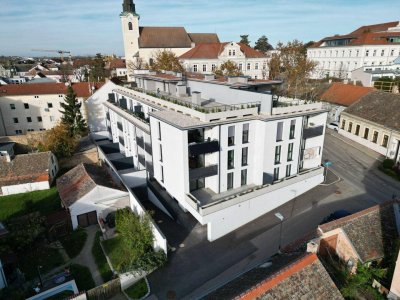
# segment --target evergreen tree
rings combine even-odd
[[[103,82],[106,76],[105,71],[105,63],[103,57],[100,53],[97,53],[93,61],[90,72],[90,81],[95,82]]]
[[[63,115],[61,119],[61,122],[69,127],[70,135],[73,137],[77,135],[85,135],[87,131],[87,125],[80,111],[82,103],[77,100],[76,95],[72,87],[69,85],[65,99],[65,103],[60,104],[64,111],[60,111]]]
[[[250,36],[248,35],[240,35],[241,41],[240,39],[240,43],[245,44],[248,46],[250,46],[250,42],[248,38]]]
[[[254,49],[258,50],[265,53],[266,52],[270,50],[273,50],[273,48],[271,44],[269,44],[268,39],[265,35],[262,35],[258,40],[255,45]]]

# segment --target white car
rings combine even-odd
[[[338,131],[339,128],[338,123],[334,122],[330,122],[332,123],[327,124],[327,128],[329,128],[333,130]]]

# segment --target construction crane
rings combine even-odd
[[[70,51],[60,50],[53,50],[37,49],[32,49],[32,51],[41,52],[50,52],[59,53],[60,55],[61,60],[63,61],[64,59],[64,54],[68,54],[72,53]]]

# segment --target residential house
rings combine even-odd
[[[321,262],[315,254],[307,254],[303,255],[295,254],[285,254],[274,258],[269,262],[247,272],[202,298],[206,300],[231,299],[249,300],[256,299],[328,299],[335,300],[344,299]]]
[[[327,102],[328,106],[330,110],[328,116],[328,122],[339,122],[341,113],[349,106],[358,101],[363,96],[375,90],[374,88],[358,86],[350,84],[337,83],[333,83],[321,96],[321,101]]]
[[[358,101],[343,111],[341,115],[339,133],[346,137],[367,147],[397,162],[400,162],[400,113],[399,109],[400,101],[400,95],[384,92],[377,91],[366,94]]]
[[[355,272],[357,267],[357,263],[367,263],[379,260],[383,258],[385,254],[385,250],[399,237],[400,229],[400,210],[399,203],[395,201],[390,201],[383,204],[375,206],[351,215],[319,226],[318,231],[320,236],[318,240],[314,240],[313,243],[318,245],[318,251],[320,255],[336,254],[342,261],[346,263],[351,271]]]
[[[134,80],[133,75],[133,69],[138,69],[143,68],[143,63],[152,64],[155,56],[157,52],[166,50],[171,51],[176,55],[179,56],[193,48],[196,44],[203,43],[219,43],[219,39],[217,35],[212,33],[187,33],[184,27],[145,27],[139,26],[139,16],[136,11],[135,5],[132,0],[123,0],[123,10],[120,16],[122,24],[122,28],[125,56],[127,66],[132,65],[137,67],[132,68],[128,68],[128,81]]]
[[[108,213],[120,209],[130,206],[129,201],[129,194],[123,187],[115,182],[111,177],[106,168],[94,165],[80,164],[68,172],[57,179],[57,186],[63,207],[67,209],[70,215],[73,229],[80,227],[86,227],[91,225],[98,224],[98,219],[105,219]]]
[[[11,71],[10,69],[6,69],[3,65],[0,64],[0,77],[11,77]]]
[[[63,83],[39,83],[35,84],[9,85],[0,87],[0,109],[5,127],[5,135],[16,135],[25,134],[28,132],[49,130],[54,127],[61,119],[62,114],[60,111],[62,109],[60,104],[64,102],[65,96],[67,92],[67,85]],[[75,83],[71,85],[77,96],[78,101],[82,103],[104,84],[102,83],[92,83],[85,82],[81,83]],[[82,112],[85,119],[87,116],[86,105],[82,105]]]
[[[250,80],[246,77],[216,78],[211,75],[198,75],[183,79],[181,74],[152,74],[136,75],[137,89],[118,87],[114,89],[105,105],[109,145],[99,145],[100,158],[108,165],[113,166],[114,157],[120,157],[131,171],[133,177],[137,170],[147,171],[148,185],[157,190],[165,189],[166,193],[177,201],[184,212],[190,212],[197,221],[208,228],[208,240],[213,241],[252,221],[320,184],[324,179],[321,161],[327,112],[321,103],[302,105],[294,107],[281,107],[273,101],[271,88],[281,82],[264,80]]]
[[[106,63],[105,69],[109,71],[111,77],[126,78],[127,74],[127,68],[126,63],[124,59],[114,59]]]
[[[0,156],[0,195],[7,195],[30,192],[32,191],[49,189],[59,169],[56,157],[50,152],[44,152],[42,153],[34,153],[17,155],[13,157],[9,155],[7,156]]]
[[[362,67],[379,66],[390,65],[400,54],[400,21],[363,26],[348,34],[342,35],[336,35],[324,38],[307,49],[307,57],[313,61],[318,63],[316,70],[313,75],[314,78],[322,78],[329,76],[350,79],[352,71]]]
[[[256,79],[268,79],[268,68],[267,66],[268,58],[266,54],[256,50],[242,43],[229,42],[221,43],[217,43],[203,43],[197,45],[192,49],[180,56],[179,59],[187,72],[195,72],[203,74],[207,74],[215,72],[223,63],[229,60],[235,63],[240,71],[246,76]]]

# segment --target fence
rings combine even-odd
[[[115,296],[121,292],[121,282],[119,278],[112,280],[100,286],[98,286],[86,292],[87,298],[89,300],[104,300],[109,299]]]

